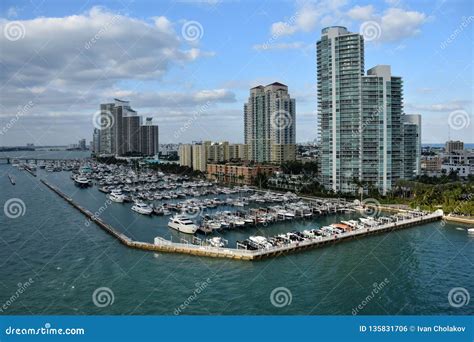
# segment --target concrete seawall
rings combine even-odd
[[[55,187],[41,179],[42,183],[87,217],[92,222],[96,223],[100,228],[114,237],[121,243],[127,247],[158,252],[175,253],[209,257],[224,258],[240,260],[257,260],[280,255],[329,245],[361,237],[394,231],[433,221],[442,219],[443,215],[442,211],[437,211],[427,215],[406,220],[394,223],[389,223],[372,228],[366,228],[333,236],[320,239],[313,239],[300,242],[296,242],[281,246],[252,251],[243,249],[227,248],[220,248],[208,246],[204,246],[173,242],[159,238],[155,238],[155,243],[142,242],[133,240],[124,234],[119,232],[96,216],[88,210],[75,203],[72,199]]]

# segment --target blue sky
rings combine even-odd
[[[85,136],[90,141],[94,118],[100,102],[111,101],[115,96],[130,100],[133,108],[141,114],[152,117],[160,126],[160,142],[188,142],[194,140],[218,140],[243,141],[243,106],[251,86],[279,81],[288,85],[290,93],[297,100],[297,141],[313,141],[316,137],[316,60],[315,43],[320,37],[321,28],[332,25],[343,25],[357,33],[369,24],[375,31],[367,31],[365,62],[366,69],[378,64],[390,64],[394,75],[404,77],[405,113],[419,113],[423,115],[423,142],[444,142],[448,137],[473,142],[473,36],[474,14],[472,1],[281,1],[124,1],[3,1],[0,8],[2,87],[0,102],[0,145],[47,144],[69,144]],[[192,27],[190,32],[183,31],[183,27]],[[19,31],[10,31],[15,24]]]

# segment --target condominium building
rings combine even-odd
[[[370,69],[364,75],[364,37],[358,33],[351,33],[344,27],[336,26],[323,29],[321,39],[317,42],[318,116],[319,127],[318,134],[320,144],[319,173],[320,180],[324,187],[335,192],[356,192],[359,188],[360,183],[376,188],[380,193],[385,194],[392,189],[396,181],[404,177],[404,143],[403,83],[401,78],[392,75],[390,65],[379,65]]]
[[[129,102],[116,99],[114,103],[100,104],[101,122],[101,127],[99,136],[100,146],[99,150],[101,155],[114,155],[118,156],[131,155],[153,155],[158,154],[158,125],[153,125],[151,121],[147,121],[147,128],[142,130],[142,118],[130,106]]]
[[[179,159],[179,163],[181,166],[192,167],[193,163],[192,154],[192,145],[190,144],[181,144],[179,147],[178,151]]]
[[[446,154],[450,154],[454,152],[457,153],[458,153],[464,150],[464,143],[461,141],[454,141],[450,140],[445,143],[445,152]]]
[[[112,155],[115,154],[115,121],[113,112],[115,107],[114,103],[100,104],[100,123],[101,127],[100,134],[100,154]]]
[[[221,162],[229,160],[229,142],[225,141],[223,142],[216,142],[212,143],[207,146],[207,161],[214,162]]]
[[[143,155],[148,156],[153,156],[158,155],[159,151],[159,133],[158,126],[153,124],[152,118],[148,117],[144,125],[140,127],[140,140],[141,146],[140,150]]]
[[[236,160],[247,161],[248,159],[248,146],[245,144],[229,144],[229,155],[228,160]]]
[[[201,143],[192,145],[192,166],[193,170],[201,171],[202,172],[206,172],[207,160],[207,149],[209,145],[210,147],[210,142],[203,142]]]
[[[406,114],[404,118],[403,129],[404,150],[403,154],[404,160],[404,178],[410,179],[415,177],[421,175],[421,115],[417,114]]]
[[[99,154],[100,152],[100,134],[101,130],[97,128],[95,128],[93,132],[93,138],[91,148],[93,153],[95,154]]]
[[[220,182],[238,184],[252,185],[258,174],[262,174],[268,177],[272,176],[276,172],[280,171],[280,167],[275,165],[245,165],[229,163],[224,164],[207,164],[207,178],[211,180],[216,180]]]
[[[178,153],[180,165],[191,167],[195,170],[205,172],[207,163],[223,163],[231,160],[234,161],[238,160],[242,161],[246,161],[248,156],[247,149],[247,145],[243,144],[230,144],[228,141],[220,142],[202,141],[204,142],[196,142],[192,144],[180,144]]]
[[[295,160],[296,137],[295,126],[295,100],[291,98],[286,85],[277,82],[264,86],[258,86],[250,89],[250,95],[248,101],[244,106],[244,130],[245,144],[248,145],[248,159],[257,162],[268,162],[281,163],[288,160]]]

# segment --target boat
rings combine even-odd
[[[125,198],[126,197],[122,194],[120,190],[112,190],[107,196],[111,201],[119,203],[123,203]]]
[[[226,245],[226,240],[225,240],[221,237],[214,237],[208,240],[208,241],[211,246],[220,248],[221,247],[225,247]]]
[[[255,244],[264,248],[268,248],[272,247],[272,245],[265,237],[261,236],[251,236],[250,235],[249,240]]]
[[[131,209],[136,212],[145,215],[151,215],[153,211],[153,209],[145,203],[137,201],[139,202],[135,202]]]
[[[74,181],[75,185],[79,186],[84,188],[89,186],[90,184],[89,179],[81,175],[77,175],[74,177]]]
[[[474,235],[474,227],[472,228],[468,228],[467,230],[468,234],[473,235]]]
[[[176,215],[169,219],[170,220],[167,226],[180,232],[181,232],[189,234],[193,234],[197,231],[198,227],[198,226],[193,223],[189,218],[180,215]]]

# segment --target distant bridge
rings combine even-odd
[[[75,161],[79,161],[85,159],[83,158],[47,158],[27,157],[0,157],[0,164],[11,164],[13,160],[26,163],[32,163],[36,164],[39,162],[48,162]]]

